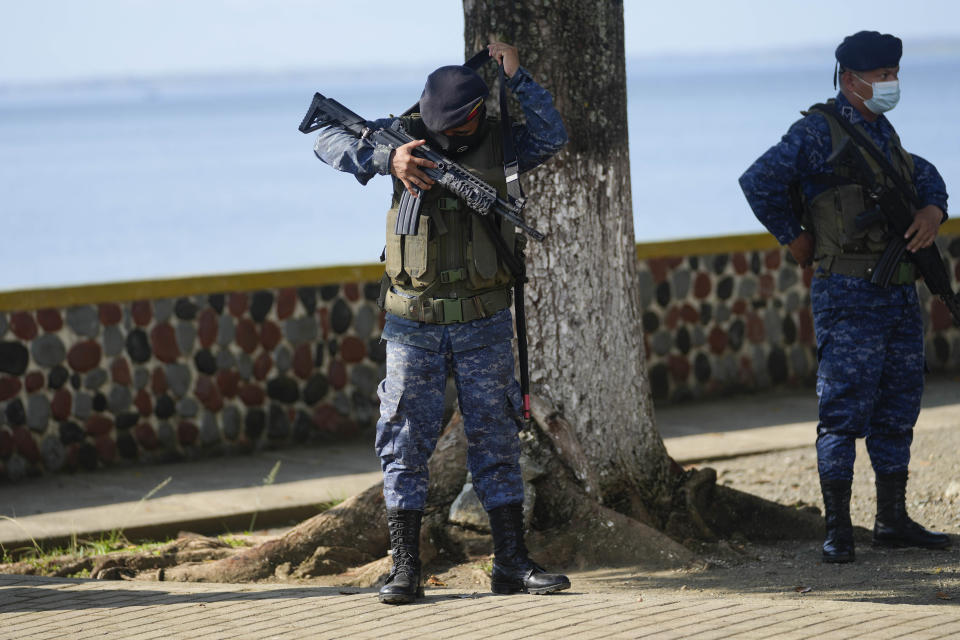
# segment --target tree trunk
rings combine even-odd
[[[526,291],[531,380],[534,391],[548,400],[571,422],[598,480],[605,503],[623,505],[638,496],[646,509],[663,515],[673,492],[675,475],[656,427],[645,361],[640,309],[628,155],[623,15],[622,3],[615,0],[464,0],[466,54],[470,56],[495,38],[518,46],[521,64],[554,95],[571,143],[545,166],[521,178],[529,200],[527,219],[548,235],[544,243],[528,242],[529,281]],[[638,516],[640,504],[626,510]]]

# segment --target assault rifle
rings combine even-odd
[[[421,145],[414,150],[414,155],[427,159],[436,164],[436,168],[421,167],[424,172],[437,183],[452,192],[466,203],[469,208],[481,215],[498,214],[508,220],[535,240],[542,241],[545,235],[527,224],[521,215],[526,201],[523,197],[505,200],[499,196],[495,188],[472,174],[468,170],[425,145]],[[403,130],[399,120],[395,120],[389,128],[371,129],[363,118],[335,100],[316,93],[299,128],[302,133],[308,133],[325,126],[332,125],[339,126],[358,137],[395,149],[416,139]],[[416,235],[418,227],[421,189],[417,188],[418,197],[413,197],[405,188],[402,194],[395,233],[399,235]]]
[[[960,326],[960,297],[951,288],[949,272],[935,243],[911,253],[906,251],[907,241],[904,236],[914,220],[914,212],[922,205],[915,193],[891,165],[889,161],[844,118],[831,109],[826,115],[834,118],[851,135],[828,159],[828,163],[844,167],[851,172],[854,181],[863,187],[868,200],[874,205],[857,216],[855,223],[860,230],[881,221],[885,222],[892,237],[874,268],[871,278],[872,283],[882,287],[888,286],[900,264],[905,257],[915,264],[929,290],[940,298],[953,316],[955,326]],[[880,183],[860,150],[865,148],[895,186],[890,187]],[[830,108],[825,105],[817,105],[810,110],[826,111]]]

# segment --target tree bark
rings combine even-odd
[[[635,516],[645,509],[663,515],[669,508],[676,478],[656,426],[646,367],[641,323],[629,169],[623,17],[622,2],[614,0],[464,0],[466,55],[471,55],[495,39],[517,45],[522,66],[553,94],[571,140],[565,149],[545,166],[521,178],[529,201],[526,217],[532,225],[548,233],[544,243],[528,242],[527,257],[530,282],[525,287],[532,387],[571,422],[599,482],[600,493],[606,503],[623,506]]]

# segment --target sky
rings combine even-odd
[[[456,0],[421,0],[412,5],[391,0],[336,2],[332,0],[25,0],[0,0],[0,84],[46,83],[63,80],[256,71],[269,72],[329,68],[351,68],[378,65],[425,67],[464,55],[462,3]],[[845,0],[723,0],[652,2],[648,0],[625,0],[626,53],[628,57],[683,53],[744,52],[817,46],[833,48],[841,35],[866,28],[895,33],[908,41],[960,37],[960,4],[954,0]]]

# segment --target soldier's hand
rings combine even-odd
[[[905,233],[904,238],[909,240],[906,247],[908,251],[913,252],[931,245],[935,239],[942,219],[943,213],[941,209],[934,205],[929,205],[915,212],[913,222]]]
[[[393,176],[401,180],[404,185],[412,196],[417,197],[417,188],[428,191],[435,182],[419,167],[437,168],[434,162],[413,155],[412,150],[426,143],[424,139],[413,141],[399,147],[392,152],[390,160],[390,171]]]
[[[505,43],[493,42],[488,45],[489,55],[503,65],[505,74],[509,77],[513,76],[519,68],[519,60],[517,48]]]
[[[814,252],[814,238],[812,234],[807,231],[802,231],[788,246],[790,253],[801,267],[806,267],[812,264]]]

